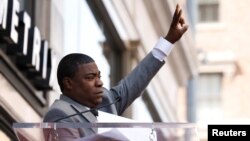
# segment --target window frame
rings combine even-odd
[[[198,5],[197,9],[198,15],[197,19],[198,23],[215,23],[220,21],[220,15],[219,13],[220,5],[218,0],[198,0]],[[199,7],[203,6],[204,8],[202,9],[206,12],[201,12],[201,8]],[[208,11],[212,11],[213,12],[212,16],[208,14],[210,12]],[[212,9],[214,8],[210,6],[214,6],[216,8]],[[202,17],[203,15],[203,19]]]

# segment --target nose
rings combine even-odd
[[[99,77],[96,81],[96,86],[101,87],[103,86],[103,82]]]

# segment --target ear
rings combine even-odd
[[[65,89],[72,89],[72,81],[70,77],[65,77],[63,80],[63,84]]]

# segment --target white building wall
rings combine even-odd
[[[53,0],[52,5],[52,11],[51,16],[53,20],[51,20],[51,45],[55,51],[57,55],[57,59],[56,66],[57,66],[61,58],[65,55],[72,53],[83,53],[88,55],[92,57],[96,62],[100,70],[101,70],[102,78],[105,87],[109,88],[109,66],[102,52],[101,44],[105,39],[94,18],[86,2],[87,1],[79,0],[70,1],[66,0]],[[54,87],[54,91],[50,92],[49,96],[50,102],[48,103],[52,104],[55,99],[58,99],[59,95],[61,92],[57,83],[57,79],[55,77]],[[53,72],[55,76],[56,76],[56,72]]]

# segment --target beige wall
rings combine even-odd
[[[0,94],[0,104],[17,122],[24,123],[40,123],[42,120],[40,116],[38,114],[27,102],[8,81],[0,72],[0,87],[1,85]],[[25,133],[26,137],[32,140],[37,138],[42,137],[42,134],[40,132],[36,131],[35,130],[30,132],[26,130],[24,130],[23,133],[24,135]],[[0,139],[4,141],[8,141],[8,140],[0,130]]]
[[[250,105],[250,89],[249,85],[250,75],[250,54],[249,56],[250,48],[249,49],[250,41],[250,26],[249,28],[250,23],[249,8],[250,4],[250,0],[242,0],[238,1],[232,0],[219,0],[219,23],[203,24],[197,24],[196,29],[197,30],[196,37],[196,48],[201,49],[206,53],[213,54],[213,56],[209,59],[211,63],[200,65],[200,72],[222,72],[223,76],[222,85],[221,99],[222,105],[223,119],[216,122],[220,123],[226,122],[229,123],[244,123],[250,119],[250,113],[249,109]]]
[[[206,52],[223,52],[230,51],[232,57],[228,57],[225,53],[218,55],[222,58],[220,60],[225,62],[236,63],[235,66],[236,71],[234,74],[226,75],[225,79],[223,80],[222,93],[223,106],[226,118],[250,118],[250,112],[248,109],[250,105],[249,103],[250,95],[250,89],[247,84],[250,79],[250,57],[249,52],[250,50],[249,46],[250,42],[249,38],[250,28],[250,18],[248,8],[249,10],[250,1],[248,0],[234,1],[236,0],[220,0],[220,17],[219,15],[220,22],[212,24],[198,24],[196,28],[197,29],[196,40],[196,44],[197,48],[200,48]],[[223,71],[223,68],[217,67],[217,71]]]

